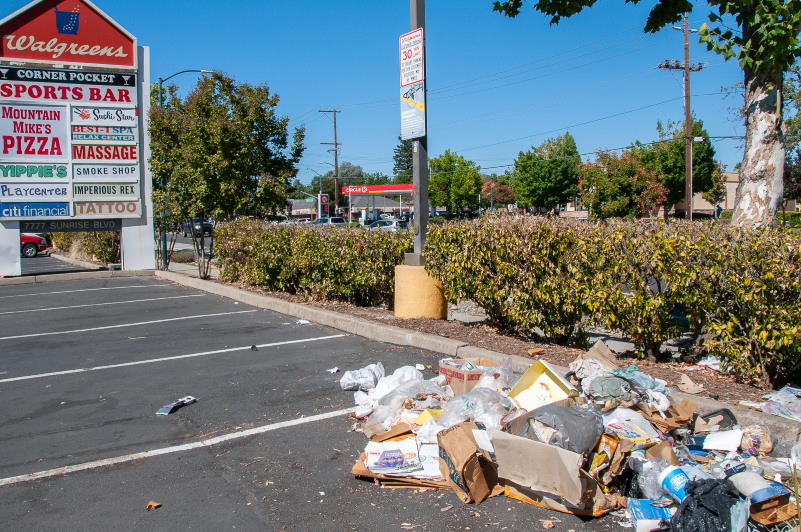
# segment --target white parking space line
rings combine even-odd
[[[155,301],[186,298],[195,297],[201,297],[207,294],[190,294],[192,295],[169,296],[165,297],[151,298],[123,301],[97,303],[76,305],[55,307],[21,310],[0,312],[0,315],[6,315],[33,312],[37,312],[69,309],[102,306]]]
[[[36,296],[60,294],[81,292],[105,290],[113,290],[139,288],[162,287],[174,286],[170,283],[160,283],[158,284],[130,285],[115,287],[108,287],[92,288],[69,290],[56,291],[6,295],[0,295],[0,299],[24,297],[32,297]]]
[[[328,419],[348,414],[354,411],[354,407],[340,410],[274,423],[194,442],[154,449],[147,451],[98,460],[0,479],[0,487],[87,470],[169,454],[207,447],[233,440],[244,438],[276,430]]]
[[[130,362],[60,371],[22,376],[0,379],[0,384],[10,382],[50,377],[64,375],[96,371],[162,362],[188,358],[200,357],[246,350],[251,350],[253,346],[244,346],[242,347],[228,348],[210,351],[156,358]],[[348,336],[344,334],[333,335],[318,337],[284,341],[256,345],[257,348],[272,347],[293,344],[318,341],[338,338]]]
[[[236,311],[217,313],[187,316],[139,322],[80,329],[27,334],[11,336],[0,337],[0,341],[5,340],[67,334],[95,331],[144,325],[169,322],[192,319],[230,315],[246,313],[259,312],[259,308],[252,310]]]

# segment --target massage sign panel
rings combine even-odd
[[[122,227],[123,268],[153,268],[150,173],[145,165],[150,142],[142,126],[142,117],[149,108],[149,49],[137,45],[135,38],[89,0],[35,0],[0,21],[0,276],[19,271],[19,264],[6,267],[2,262],[10,258],[11,232],[35,223],[56,227],[69,221],[96,220],[91,227]]]

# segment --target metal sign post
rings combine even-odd
[[[399,44],[400,60],[401,136],[403,140],[413,139],[413,199],[414,217],[413,221],[414,243],[414,253],[406,254],[405,264],[418,266],[424,263],[423,252],[426,236],[429,212],[428,197],[427,115],[425,77],[425,0],[410,0],[410,32],[401,36]]]

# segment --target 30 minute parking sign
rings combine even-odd
[[[401,130],[401,137],[405,140],[423,137],[426,133],[425,90],[424,32],[421,27],[408,33],[401,35],[399,39],[400,69]]]

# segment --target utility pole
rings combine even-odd
[[[689,29],[687,14],[684,14],[682,27],[675,26],[672,28],[683,31],[684,41],[684,63],[668,60],[657,66],[661,69],[676,70],[683,70],[684,76],[684,101],[685,121],[684,125],[685,149],[685,218],[692,220],[693,175],[692,156],[692,125],[690,101],[690,72],[700,71],[704,66],[700,64],[690,65],[689,33],[698,31]]]
[[[338,170],[338,152],[340,144],[338,143],[337,136],[337,113],[342,112],[339,110],[332,109],[330,110],[318,110],[322,113],[331,113],[333,118],[333,143],[322,142],[321,144],[328,145],[333,145],[332,149],[334,156],[334,212],[333,214],[329,212],[329,216],[336,215],[336,209],[339,203]]]
[[[413,140],[412,148],[413,154],[413,163],[414,217],[413,221],[414,227],[414,256],[405,258],[408,265],[423,265],[423,252],[426,236],[429,216],[428,181],[429,176],[427,146],[427,125],[426,134]],[[422,28],[425,33],[425,0],[410,0],[410,30]],[[425,84],[423,84],[423,100],[426,104],[424,112],[426,116],[425,123],[427,123],[427,105]],[[424,52],[423,67],[424,71],[423,76],[425,80],[425,52]],[[425,50],[425,43],[422,49]]]

